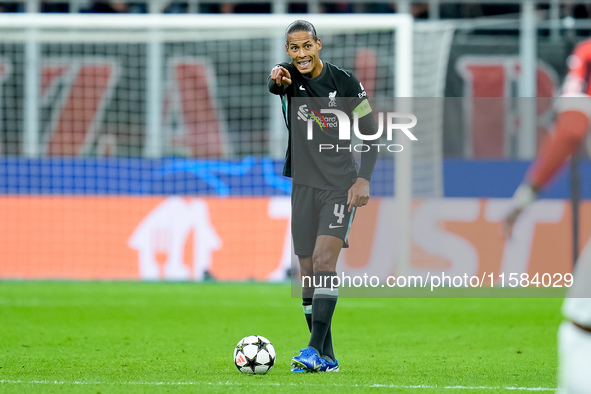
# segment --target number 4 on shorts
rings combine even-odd
[[[334,214],[337,218],[337,222],[338,224],[342,224],[344,216],[344,205],[342,204],[335,204],[334,209]],[[339,211],[339,207],[340,205],[340,209]]]

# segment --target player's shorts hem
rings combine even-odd
[[[339,239],[343,241],[343,245],[342,248],[349,248],[348,239],[347,241],[346,236],[341,236],[329,233],[320,232],[319,231],[318,236],[323,235],[331,236]]]

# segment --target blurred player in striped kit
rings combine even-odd
[[[505,235],[511,236],[513,225],[523,210],[537,198],[539,192],[557,172],[565,161],[583,145],[589,129],[591,116],[591,38],[577,45],[568,60],[568,74],[564,83],[562,95],[558,99],[556,103],[557,116],[552,134],[544,141],[538,156],[529,169],[526,177],[513,196],[513,208],[506,218],[504,226]],[[591,239],[579,257],[574,272],[574,281],[564,302],[562,310],[565,320],[560,327],[558,335],[559,349],[559,392],[563,394],[576,394],[591,393]]]

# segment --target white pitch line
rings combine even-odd
[[[99,385],[103,384],[132,385],[161,386],[191,386],[198,385],[221,386],[234,386],[253,385],[252,382],[232,382],[228,381],[224,382],[130,382],[112,382],[108,383],[85,381],[63,381],[41,380],[32,380],[28,381],[20,380],[0,380],[0,384],[36,384],[59,385]],[[467,390],[497,390],[520,391],[556,391],[556,388],[534,387],[510,387],[494,386],[462,386],[412,385],[382,384],[374,384],[362,385],[354,384],[350,385],[334,384],[335,387],[380,388],[405,389],[444,389]],[[317,386],[326,387],[326,384],[317,384],[295,383],[257,382],[254,385],[263,386]]]

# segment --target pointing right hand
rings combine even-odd
[[[291,85],[292,81],[291,80],[291,76],[288,70],[281,66],[277,66],[272,69],[271,74],[271,79],[274,80],[278,87],[279,86],[284,85],[284,86]]]

